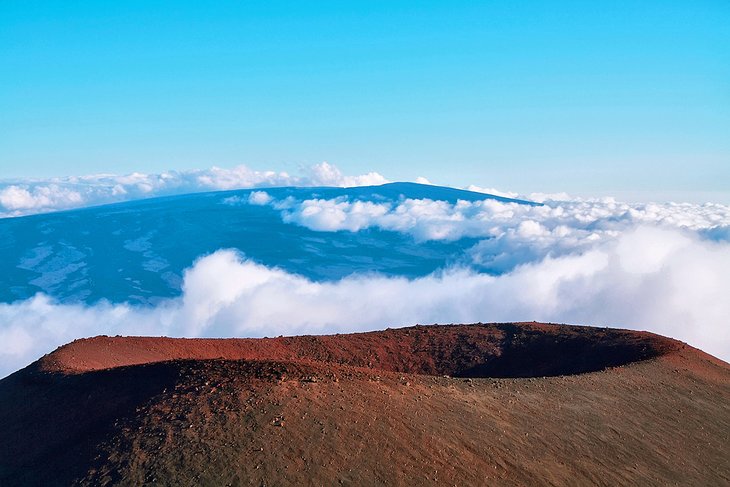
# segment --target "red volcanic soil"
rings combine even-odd
[[[99,337],[71,342],[0,382],[0,485],[660,485],[730,485],[730,365],[682,343],[650,333],[575,326],[521,323],[511,324],[423,326],[360,334],[259,339],[192,339]]]

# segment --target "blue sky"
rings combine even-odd
[[[293,170],[326,160],[350,174],[377,171],[394,180],[423,175],[438,183],[457,185],[476,184],[516,191],[727,193],[730,182],[730,3],[726,1],[652,1],[314,2],[194,2],[186,1],[64,2],[3,0],[0,4],[0,178],[39,177],[104,172],[159,171],[245,164],[258,169]]]

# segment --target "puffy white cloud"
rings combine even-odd
[[[64,208],[81,205],[83,201],[82,195],[77,191],[54,184],[44,186],[27,187],[18,185],[10,185],[0,189],[0,206],[11,212],[17,212],[41,210],[47,208]]]
[[[717,240],[730,240],[730,206],[717,204],[657,203],[630,204],[618,202],[610,198],[564,200],[562,196],[558,200],[546,199],[542,207],[487,199],[473,202],[461,201],[454,203],[424,199],[407,199],[395,202],[370,203],[339,198],[331,200],[315,199],[300,201],[290,200],[269,202],[273,207],[281,210],[284,221],[319,231],[336,231],[343,230],[355,232],[372,227],[411,234],[417,240],[456,240],[466,237],[481,239],[470,251],[473,261],[496,272],[509,271],[517,265],[542,259],[546,256],[558,256],[590,249],[598,243],[613,240],[639,225],[648,224],[666,228],[690,230],[701,233],[705,238]]]
[[[244,165],[228,169],[214,167],[203,170],[165,172],[160,174],[133,173],[126,175],[103,174],[49,179],[45,180],[0,181],[0,217],[16,216],[151,197],[204,191],[283,186],[334,186],[345,187],[388,183],[383,176],[374,172],[358,176],[344,176],[337,167],[324,162],[308,169],[303,175],[295,176],[282,172],[253,170]]]
[[[624,327],[651,331],[684,340],[726,360],[730,359],[730,300],[726,299],[730,283],[730,242],[703,240],[690,231],[640,226],[609,241],[601,241],[585,252],[544,259],[520,266],[498,277],[457,268],[415,279],[355,275],[338,281],[320,283],[273,268],[247,261],[233,251],[222,250],[201,259],[185,274],[182,296],[150,308],[102,303],[92,306],[55,304],[43,294],[25,301],[0,306],[0,376],[7,374],[63,343],[79,337],[100,334],[128,334],[223,337],[228,336],[264,336],[359,331],[423,323],[536,320]]]
[[[371,172],[363,175],[355,176],[344,176],[337,167],[326,162],[323,162],[311,168],[311,183],[307,185],[315,186],[319,185],[324,186],[349,187],[379,185],[390,182],[377,172]]]
[[[326,231],[348,230],[355,232],[372,225],[373,220],[381,217],[389,211],[387,205],[361,201],[349,202],[343,199],[325,200],[306,200],[296,207],[295,211],[291,212],[285,211],[283,215],[284,221],[302,223],[313,230]],[[286,203],[285,207],[290,206]]]
[[[258,205],[265,205],[270,202],[272,198],[267,192],[263,191],[254,191],[249,194],[248,201],[249,204]]]

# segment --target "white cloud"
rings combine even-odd
[[[355,176],[344,176],[337,167],[326,162],[323,162],[311,168],[311,185],[345,187],[364,186],[379,185],[390,182],[377,172],[371,172],[363,175]]]
[[[456,268],[417,279],[393,278],[378,276],[353,276],[334,282],[316,283],[302,277],[247,261],[232,251],[223,250],[201,259],[185,275],[182,296],[149,308],[103,303],[92,306],[55,304],[45,295],[12,304],[0,304],[0,376],[7,374],[56,347],[75,338],[99,334],[129,334],[220,337],[229,336],[263,336],[360,331],[418,323],[535,320],[624,327],[647,330],[684,340],[724,359],[730,359],[730,300],[726,299],[730,283],[730,243],[704,240],[691,232],[642,225],[611,240],[599,242],[587,251],[528,263],[498,277]]]
[[[389,206],[370,202],[355,201],[351,203],[342,199],[332,200],[307,200],[298,205],[295,212],[284,212],[284,221],[289,222],[304,223],[308,228],[320,231],[328,231],[347,230],[355,232],[372,225],[372,221],[386,214]]]
[[[717,204],[633,204],[621,203],[609,198],[560,200],[545,199],[544,206],[534,206],[487,199],[473,202],[461,201],[454,203],[424,199],[407,199],[397,202],[371,203],[338,198],[332,200],[314,199],[299,201],[291,200],[269,202],[273,207],[281,210],[283,220],[318,231],[348,231],[355,232],[372,227],[411,234],[417,241],[438,240],[452,241],[467,237],[481,239],[469,251],[473,263],[492,272],[506,272],[521,264],[540,260],[547,256],[558,256],[587,250],[602,242],[612,241],[639,225],[648,224],[670,229],[691,230],[713,240],[730,240],[730,207]]]
[[[253,170],[244,165],[228,169],[214,167],[204,170],[182,171],[171,171],[160,174],[133,173],[126,175],[103,174],[39,180],[0,181],[0,217],[17,216],[158,196],[216,190],[285,186],[334,186],[343,187],[382,184],[389,182],[382,176],[374,172],[358,176],[344,176],[336,166],[323,162],[308,169],[303,176],[295,176],[282,172]]]
[[[506,191],[508,192],[503,191],[493,188],[485,188],[475,185],[468,185],[465,189],[469,191],[483,193],[502,197],[509,198],[518,198],[521,196],[517,193],[513,192]]]
[[[41,186],[27,187],[19,185],[10,185],[0,189],[0,206],[4,207],[7,211],[14,212],[33,211],[56,207],[63,208],[81,205],[84,199],[80,193],[72,189],[63,187],[56,184],[51,184],[46,186]]]
[[[248,201],[249,204],[258,205],[265,205],[269,203],[272,199],[272,198],[267,192],[263,191],[254,191],[249,194]]]

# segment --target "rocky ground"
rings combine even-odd
[[[231,340],[101,337],[73,342],[0,382],[0,485],[688,485],[730,485],[730,365],[681,343],[648,333],[585,327],[523,323],[482,325],[424,326],[353,335]]]

